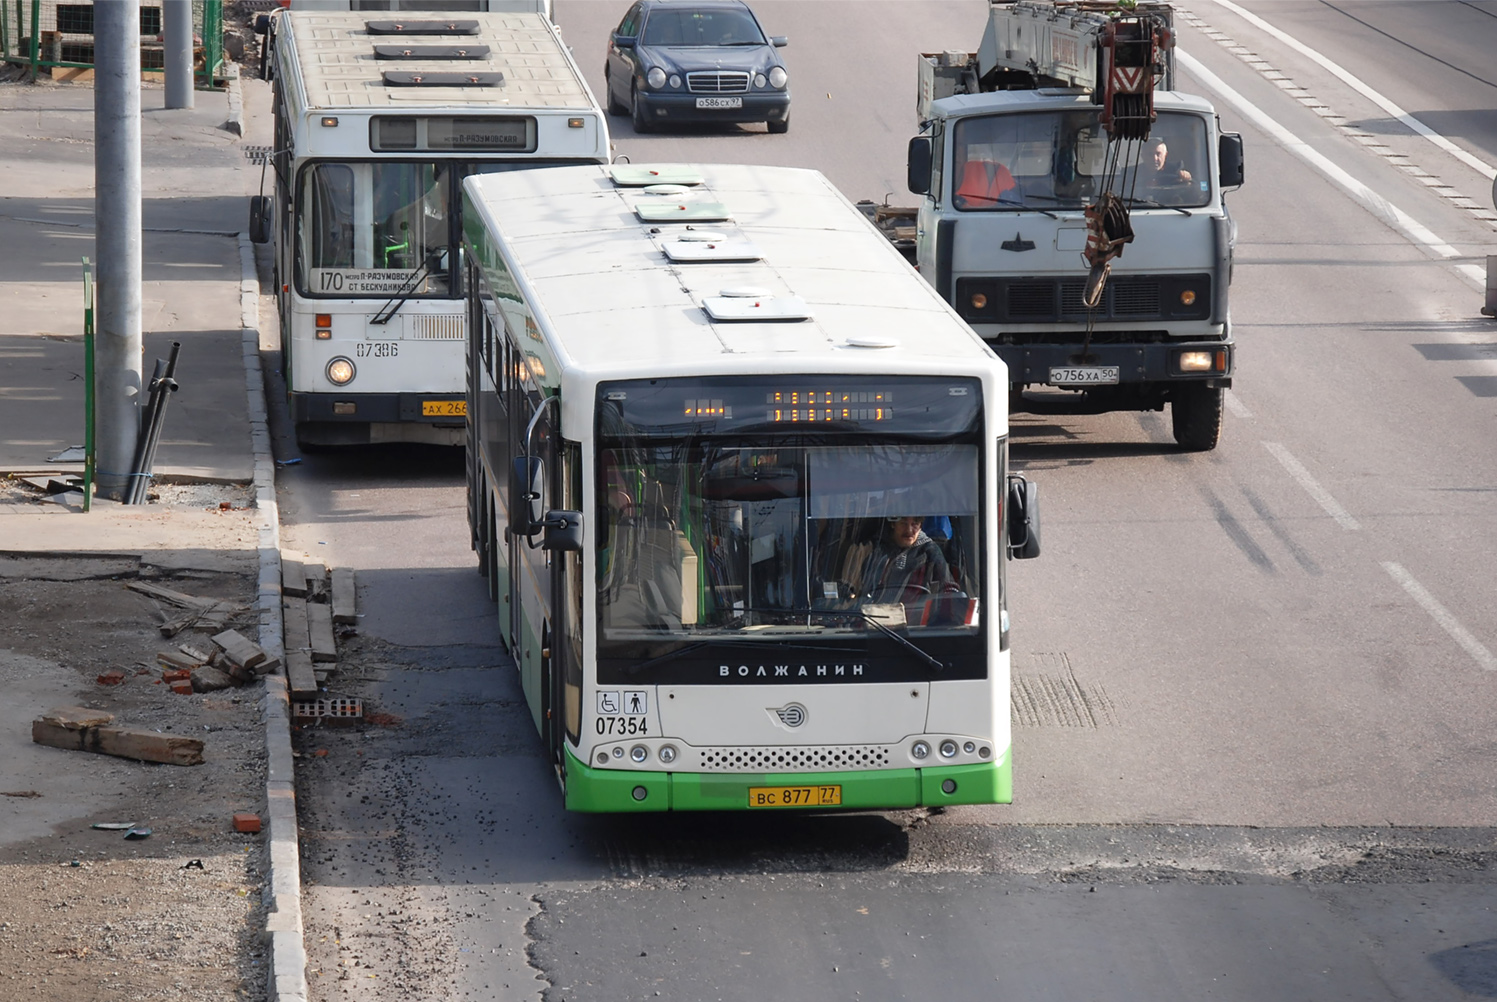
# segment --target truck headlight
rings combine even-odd
[[[357,373],[354,364],[349,358],[340,356],[332,359],[326,367],[326,375],[329,381],[338,386],[343,386],[351,382]]]
[[[665,71],[659,67],[653,67],[646,73],[646,82],[651,88],[658,89],[663,88],[667,81],[667,75]]]

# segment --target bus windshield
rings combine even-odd
[[[1102,192],[1109,146],[1096,109],[1016,113],[964,118],[955,123],[952,162],[953,205],[960,211],[1004,211],[1046,209],[1082,209]],[[1126,165],[1113,180],[1112,190],[1136,208],[1205,206],[1210,198],[1206,122],[1197,115],[1162,112],[1144,143],[1125,142],[1120,156]],[[1136,154],[1137,167],[1130,166]]]
[[[600,657],[621,657],[663,640],[733,638],[737,641],[805,640],[893,630],[908,638],[976,636],[981,625],[983,528],[980,465],[980,390],[975,381],[916,379],[873,387],[838,376],[841,385],[787,392],[775,387],[785,380],[744,379],[731,385],[687,386],[668,380],[607,390],[600,401],[598,568]]]

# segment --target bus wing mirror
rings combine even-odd
[[[1007,524],[1009,557],[1013,559],[1026,559],[1039,556],[1041,547],[1039,509],[1036,484],[1030,482],[1020,474],[1012,474],[1008,482],[1008,513]]]
[[[1224,133],[1219,136],[1218,148],[1219,170],[1219,183],[1222,188],[1240,187],[1244,182],[1244,155],[1241,134]]]
[[[932,144],[930,136],[918,136],[910,139],[907,156],[907,185],[912,194],[929,194],[932,162]]]
[[[514,535],[532,537],[540,530],[543,477],[543,465],[537,457],[523,457],[514,458],[510,486],[510,503],[511,531]]]
[[[583,546],[582,533],[583,529],[581,512],[568,510],[548,510],[543,523],[545,531],[542,549],[570,552],[580,552]]]
[[[270,237],[270,225],[272,210],[272,200],[269,196],[258,195],[250,197],[249,234],[252,243],[261,244],[268,242]]]

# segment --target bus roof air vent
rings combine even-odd
[[[615,164],[607,168],[615,185],[622,187],[640,187],[667,184],[694,186],[702,184],[704,180],[699,171],[694,168],[680,165],[639,165]]]
[[[788,321],[802,321],[811,319],[812,313],[804,300],[797,296],[775,296],[762,289],[724,289],[718,297],[703,297],[702,306],[713,321],[749,322]]]
[[[449,61],[458,60],[479,60],[488,58],[491,48],[485,44],[461,45],[391,45],[374,45],[375,58],[381,60],[423,60],[428,59]]]
[[[366,22],[366,29],[370,35],[439,35],[445,36],[479,35],[480,28],[478,20],[436,20],[375,20]]]
[[[849,347],[874,349],[879,348],[891,348],[898,347],[900,343],[896,338],[872,335],[855,335],[848,337],[846,342]]]
[[[736,262],[761,260],[763,255],[753,243],[743,240],[729,240],[722,234],[706,234],[699,231],[679,236],[662,244],[662,248],[670,261],[680,263],[703,262]],[[716,237],[717,239],[702,239],[703,236]]]
[[[457,72],[434,72],[398,71],[388,70],[383,72],[382,77],[386,86],[395,87],[494,87],[503,86],[504,74],[498,71],[461,73]]]
[[[634,211],[641,222],[651,223],[670,222],[721,222],[730,220],[732,216],[727,207],[719,202],[676,199],[662,199],[636,205]]]

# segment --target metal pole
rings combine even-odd
[[[162,0],[164,27],[165,108],[170,109],[190,109],[194,107],[193,50],[193,25],[192,0]]]
[[[101,496],[124,501],[139,433],[143,362],[142,317],[141,140],[139,0],[116,0],[95,5],[95,194],[98,313],[97,351],[98,491]]]
[[[83,491],[83,512],[90,512],[96,471],[95,406],[95,340],[94,317],[94,288],[93,277],[88,257],[83,257],[85,311],[84,322],[85,374],[85,457]]]

